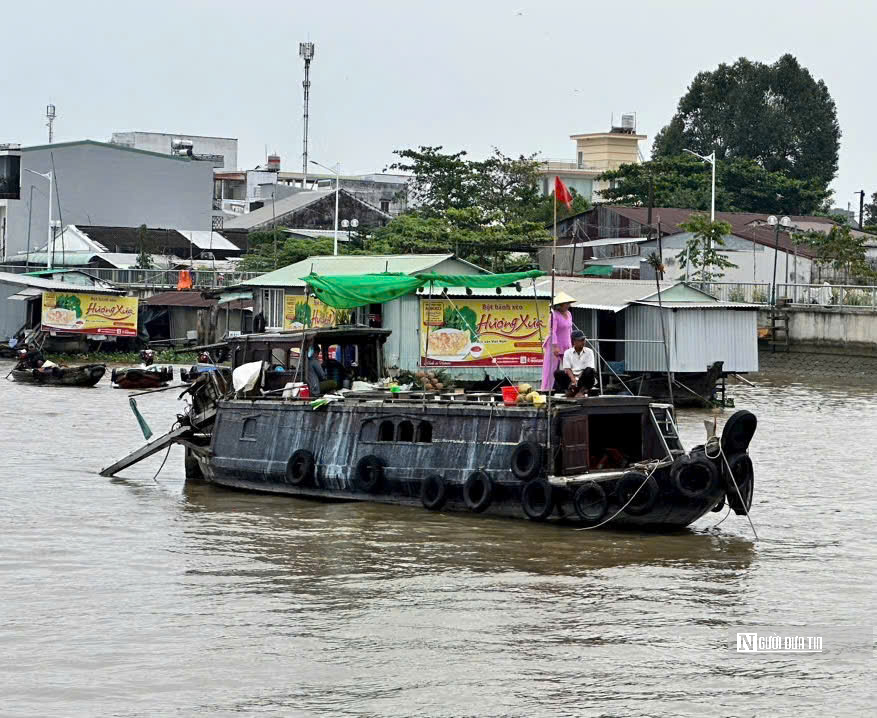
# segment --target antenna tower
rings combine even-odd
[[[304,78],[303,82],[304,98],[303,131],[303,181],[302,188],[304,189],[307,184],[308,162],[308,132],[309,110],[309,92],[310,88],[309,71],[311,61],[314,55],[314,43],[310,42],[305,42],[299,44],[299,55],[304,61]]]
[[[53,124],[56,117],[56,108],[54,104],[47,105],[46,114],[47,121],[46,125],[48,128],[48,141],[51,145],[53,141]]]

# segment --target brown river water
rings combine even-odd
[[[184,481],[181,449],[175,449],[155,481],[164,452],[109,480],[97,471],[143,443],[124,392],[103,381],[95,389],[49,388],[0,383],[0,442],[4,458],[0,498],[0,716],[797,716],[874,714],[875,534],[877,455],[877,386],[816,383],[793,377],[732,389],[738,406],[754,410],[761,421],[751,450],[757,473],[752,517],[761,541],[755,542],[746,518],[712,512],[689,530],[669,536],[559,528],[525,522],[366,504],[328,504],[229,491]],[[865,648],[813,654],[738,654],[732,646],[733,630],[742,626],[856,626]],[[138,405],[157,435],[168,429],[180,407],[176,390],[139,398]],[[704,411],[681,411],[680,428],[687,447],[702,441]]]

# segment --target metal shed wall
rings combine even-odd
[[[670,351],[671,372],[702,372],[715,361],[723,361],[725,372],[758,372],[757,311],[745,309],[663,308]],[[626,339],[661,340],[660,310],[654,306],[632,305],[625,310]],[[661,343],[649,343],[625,342],[625,368],[629,371],[665,371],[664,349]]]

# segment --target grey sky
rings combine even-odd
[[[540,152],[546,157],[574,157],[570,134],[608,129],[611,113],[636,111],[639,130],[651,139],[670,118],[683,91],[697,72],[743,56],[768,62],[789,51],[818,78],[824,79],[837,105],[842,137],[839,174],[834,184],[836,204],[858,203],[853,191],[877,192],[877,164],[873,144],[875,105],[871,88],[877,53],[870,31],[877,26],[877,4],[869,2],[790,2],[774,0],[628,2],[533,2],[529,0],[302,2],[203,0],[132,2],[6,2],[0,8],[5,69],[0,82],[0,142],[44,143],[45,104],[57,104],[56,141],[90,138],[107,141],[112,131],[139,130],[232,136],[240,139],[239,164],[250,168],[263,160],[265,147],[282,155],[284,169],[300,168],[302,89],[298,42],[310,38],[317,46],[312,68],[311,157],[349,173],[379,170],[393,160],[392,149],[430,143],[483,156],[495,145],[509,154]]]

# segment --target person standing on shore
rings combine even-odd
[[[572,347],[572,328],[573,322],[570,307],[576,299],[561,291],[552,301],[553,308],[550,315],[550,332],[543,344],[543,361],[541,391],[551,391],[554,386],[554,373],[558,370],[562,358],[565,351]]]

